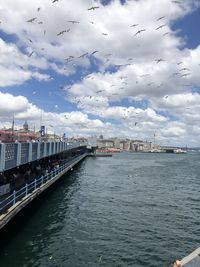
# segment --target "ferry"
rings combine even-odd
[[[175,148],[173,153],[178,154],[184,154],[188,152],[185,150],[183,150],[179,148],[176,149]]]

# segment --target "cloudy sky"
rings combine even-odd
[[[200,146],[200,140],[200,4],[200,0],[182,0],[178,1],[164,0],[95,0],[36,0],[32,1],[24,0],[0,0],[0,127],[10,127],[14,113],[16,128],[21,127],[26,119],[30,127],[39,129],[41,123],[46,126],[48,132],[64,133],[68,136],[89,136],[102,134],[106,137],[114,136],[152,141],[155,133],[157,143],[164,145]]]

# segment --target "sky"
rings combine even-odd
[[[14,116],[16,129],[20,129],[26,119],[31,130],[35,127],[38,131],[41,125],[45,125],[48,133],[65,134],[70,137],[89,136],[97,136],[127,138],[153,141],[155,137],[159,145],[200,146],[200,34],[199,30],[200,20],[200,0],[182,0],[178,1],[164,0],[72,0],[36,0],[32,1],[22,0],[0,0],[0,128],[10,128]]]

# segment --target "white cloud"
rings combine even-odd
[[[37,57],[33,56],[33,58],[29,58],[29,56],[20,52],[20,51],[16,45],[9,43],[7,43],[1,39],[0,40],[0,49],[1,53],[0,64],[0,87],[16,85],[22,84],[33,77],[37,78],[38,79],[42,77],[42,75],[38,72],[33,72],[28,68],[31,67],[44,69],[47,68],[47,64],[45,59],[43,58],[41,59]],[[43,73],[43,79],[45,76]]]
[[[92,5],[90,0],[59,1],[54,4],[48,0],[41,0],[29,1],[28,5],[26,0],[7,0],[0,3],[1,30],[8,34],[14,35],[16,40],[14,44],[6,42],[0,39],[1,56],[0,61],[0,87],[19,85],[33,78],[39,81],[51,81],[51,76],[47,71],[55,72],[66,77],[73,74],[82,73],[79,82],[71,82],[71,86],[67,85],[64,90],[66,99],[76,105],[80,111],[66,113],[47,113],[43,110],[43,118],[47,123],[50,118],[56,127],[65,128],[71,133],[85,133],[106,131],[110,135],[116,134],[146,138],[158,130],[163,140],[171,137],[174,142],[184,142],[194,134],[197,142],[199,129],[191,126],[199,120],[199,103],[200,99],[198,93],[192,93],[193,89],[200,87],[199,65],[200,51],[200,46],[193,49],[185,48],[186,40],[178,36],[172,29],[173,22],[194,11],[199,2],[195,0],[186,0],[178,4],[168,0],[153,0],[127,1],[123,6],[116,0],[105,6],[99,2],[95,2],[100,8],[94,11],[87,10]],[[41,113],[40,109],[21,96],[4,95],[3,100],[2,117],[7,116],[9,109],[15,112],[19,119],[39,120]],[[5,103],[6,99],[15,104],[8,108]],[[91,115],[96,115],[98,119],[89,119]],[[72,24],[71,19],[80,22]],[[138,30],[146,30],[136,34]],[[126,108],[121,104],[124,100]],[[33,22],[26,22],[33,18]],[[134,24],[139,26],[130,27]]]

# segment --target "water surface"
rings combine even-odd
[[[68,175],[49,192],[33,212],[30,217],[23,221],[13,236],[0,252],[0,266],[5,267],[88,267],[102,266],[113,267],[124,266],[143,267],[168,267],[174,259],[184,256],[200,246],[200,154],[161,154],[119,153],[110,158],[88,158],[83,161]]]

